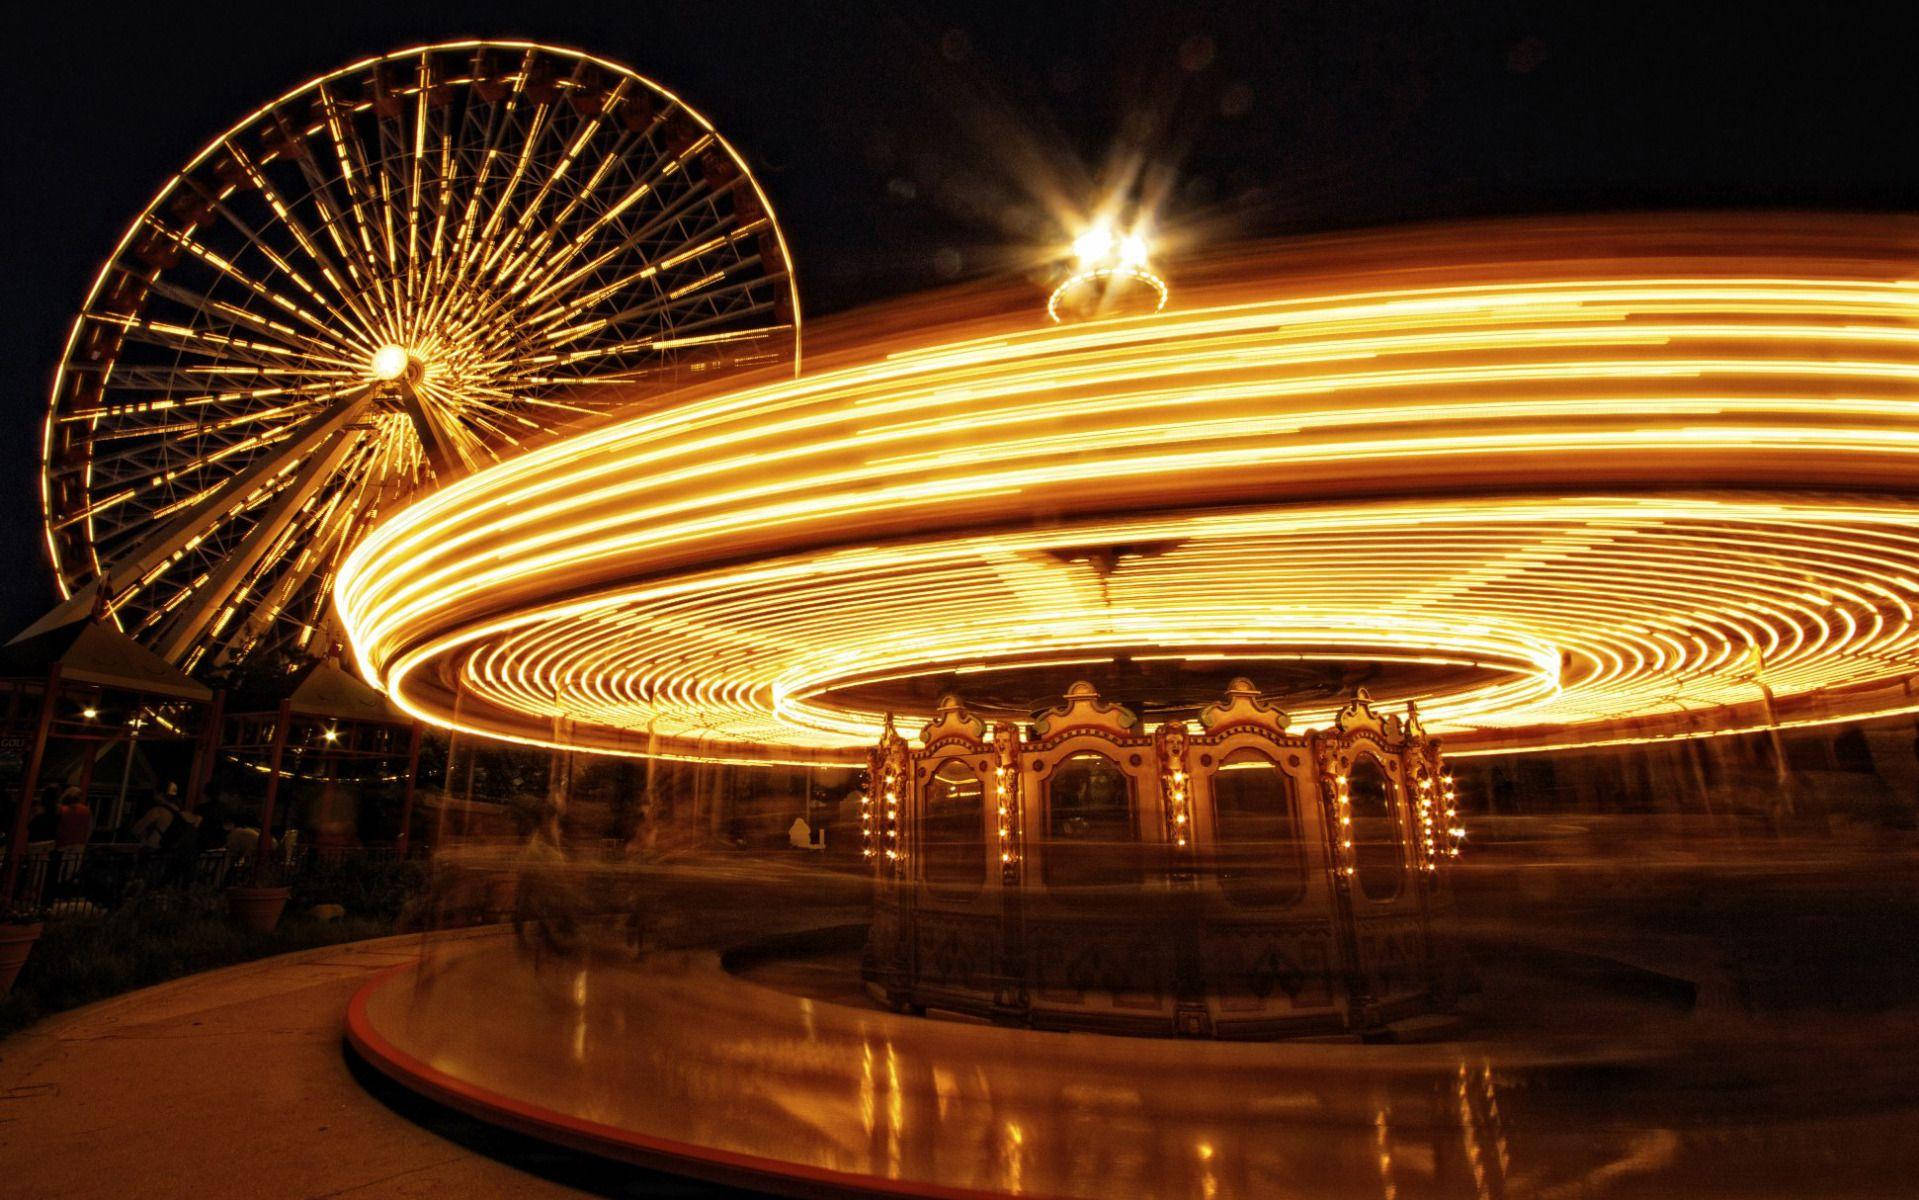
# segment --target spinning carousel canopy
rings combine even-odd
[[[1154,316],[947,338],[890,325],[864,361],[790,381],[691,398],[484,471],[405,510],[376,530],[342,568],[337,599],[362,668],[405,709],[485,735],[630,753],[732,759],[855,761],[892,710],[924,716],[944,689],[976,696],[986,716],[1025,715],[1065,677],[1088,677],[1153,721],[1240,672],[1280,682],[1275,698],[1308,725],[1329,720],[1341,693],[1363,683],[1382,704],[1413,698],[1453,753],[1704,734],[1911,710],[1919,599],[1919,288],[1912,276],[1919,222],[1894,218],[1664,216],[1395,232],[1282,246]]]

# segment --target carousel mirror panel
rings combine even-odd
[[[1250,907],[1280,907],[1296,903],[1304,894],[1308,877],[1305,847],[1293,781],[1272,758],[1256,749],[1242,748],[1224,758],[1212,780],[1217,845],[1214,855],[1220,889],[1234,904]]]
[[[1396,815],[1393,799],[1393,786],[1380,762],[1370,755],[1360,755],[1349,772],[1348,787],[1353,825],[1354,856],[1360,891],[1367,899],[1382,902],[1397,898],[1403,885],[1404,861],[1401,827]]]
[[[923,788],[920,827],[922,876],[929,886],[944,894],[959,897],[975,894],[983,887],[987,874],[986,809],[984,784],[978,773],[962,759],[948,759],[930,777]]]
[[[1138,838],[1137,799],[1133,781],[1111,757],[1087,750],[1067,758],[1046,782],[1046,836],[1043,873],[1046,886],[1062,902],[1100,902],[1097,891],[1140,884],[1143,864]]]

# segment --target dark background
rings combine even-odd
[[[55,595],[38,528],[38,439],[47,383],[69,319],[102,257],[169,174],[243,114],[309,78],[360,57],[458,36],[522,37],[580,48],[637,68],[702,110],[760,172],[794,250],[805,309],[813,316],[960,279],[1021,270],[1069,237],[1070,214],[1118,184],[1144,196],[1181,238],[1207,242],[1418,219],[1523,212],[1674,207],[1919,209],[1919,50],[1912,4],[1239,3],[584,3],[105,5],[42,2],[14,19],[5,87],[4,355],[0,405],[0,640],[36,616]]]

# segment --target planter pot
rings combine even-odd
[[[227,889],[225,893],[230,916],[244,928],[261,933],[271,932],[277,925],[290,895],[290,887],[267,887],[235,886]]]
[[[28,924],[0,925],[0,995],[7,994],[30,954],[33,945],[42,933],[43,924]]]

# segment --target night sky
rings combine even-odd
[[[1454,3],[1037,4],[389,3],[107,6],[41,3],[11,22],[13,50],[4,80],[6,190],[3,414],[10,434],[0,439],[0,639],[35,617],[55,596],[38,526],[38,441],[47,384],[69,320],[100,260],[166,177],[219,132],[263,101],[344,62],[422,42],[473,36],[523,37],[571,46],[623,62],[678,92],[713,121],[759,171],[793,247],[805,309],[815,315],[979,275],[1013,271],[1064,234],[1053,218],[1062,201],[1090,203],[1117,181],[1157,198],[1162,221],[1197,238],[1225,240],[1443,217],[1574,210],[1779,206],[1919,211],[1919,27],[1910,4]]]

